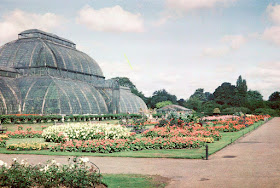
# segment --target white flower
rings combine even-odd
[[[15,162],[17,161],[17,158],[15,158],[11,159]]]
[[[89,158],[85,158],[87,157],[83,158],[78,159],[83,163],[85,163],[89,161]]]
[[[7,163],[6,163],[1,160],[0,161],[0,167],[4,166],[7,167]]]
[[[49,168],[48,167],[50,166],[46,165],[43,169],[40,169],[40,171],[44,171],[45,173]]]

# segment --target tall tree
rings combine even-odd
[[[247,84],[245,79],[242,79],[242,76],[240,75],[237,80],[236,85],[237,90],[236,97],[236,102],[238,106],[242,106],[246,103],[247,91]]]
[[[204,90],[203,88],[199,88],[194,92],[195,93],[191,95],[190,98],[191,99],[195,99],[195,98],[201,101],[207,101],[207,99],[205,95]]]
[[[269,101],[280,101],[280,92],[276,91],[269,96]]]
[[[230,83],[226,82],[225,81],[222,85],[217,88],[213,94],[215,98],[215,100],[218,104],[222,105],[226,104],[230,106],[234,106],[236,103],[235,98],[237,91],[236,87]]]
[[[152,97],[151,98],[150,103],[150,107],[155,108],[157,103],[159,102],[166,101],[170,101],[174,104],[176,104],[177,100],[177,97],[176,96],[169,93],[164,89],[160,90],[154,92]]]

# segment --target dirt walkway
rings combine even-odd
[[[150,158],[142,158],[90,157],[90,160],[99,166],[102,173],[123,173],[159,175],[172,179],[168,187],[253,187],[280,187],[280,118],[275,118],[230,146],[211,156],[209,160],[168,159]],[[0,159],[9,162],[12,158],[17,157],[20,159],[26,159],[33,163],[43,162],[49,159],[55,158],[58,162],[63,163],[67,161],[66,157],[60,156],[19,155],[12,155],[0,154]]]

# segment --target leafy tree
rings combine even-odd
[[[244,105],[246,101],[247,93],[247,84],[245,79],[242,79],[242,76],[240,75],[237,80],[236,85],[237,90],[236,97],[235,97],[237,105],[240,106]]]
[[[269,101],[280,101],[280,92],[277,91],[273,93],[269,96]]]
[[[221,109],[222,107],[222,105],[215,103],[217,102],[211,101],[209,101],[205,103],[202,105],[202,111],[206,114],[212,114],[214,109],[217,108]]]
[[[199,88],[198,90],[197,88],[193,95],[190,96],[190,99],[194,99],[195,98],[201,101],[207,101],[207,99],[205,95],[204,90],[203,88]]]
[[[226,82],[225,81],[222,85],[217,88],[213,94],[217,103],[222,105],[226,104],[232,106],[234,106],[236,103],[235,98],[237,91],[235,86],[230,83]]]
[[[209,92],[206,92],[204,93],[207,101],[215,100],[214,99],[214,95],[213,94]]]
[[[155,108],[157,103],[159,102],[166,101],[170,101],[174,104],[176,104],[177,100],[177,97],[176,96],[169,93],[164,89],[160,90],[154,92],[152,97],[151,98],[150,103],[150,107]]]
[[[187,107],[186,106],[186,101],[182,98],[178,100],[177,103],[181,106]]]
[[[201,112],[202,108],[202,101],[197,98],[190,98],[190,99],[186,101],[186,107],[190,109],[192,109],[196,111]]]
[[[255,90],[249,90],[247,93],[247,97],[248,101],[263,101],[263,97],[260,93],[259,91]]]
[[[145,97],[143,93],[138,91],[138,90],[135,85],[131,82],[129,78],[125,77],[116,77],[111,79],[114,79],[118,80],[119,84],[121,85],[119,86],[129,87],[132,93],[138,96],[147,104],[148,100],[147,97]]]
[[[156,104],[156,108],[158,108],[158,109],[168,105],[171,105],[173,103],[170,101],[161,101],[163,102],[159,102]]]

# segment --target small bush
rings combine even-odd
[[[7,164],[0,160],[0,187],[15,187],[19,188],[32,187],[47,187],[45,188],[58,187],[95,187],[102,182],[100,181],[101,175],[97,171],[95,166],[87,166],[88,158],[80,158],[80,160],[75,163],[70,163],[67,165],[62,165],[56,162],[55,160],[49,161],[45,164],[31,165],[23,160],[19,163],[16,159],[13,159],[12,165],[8,167]]]

